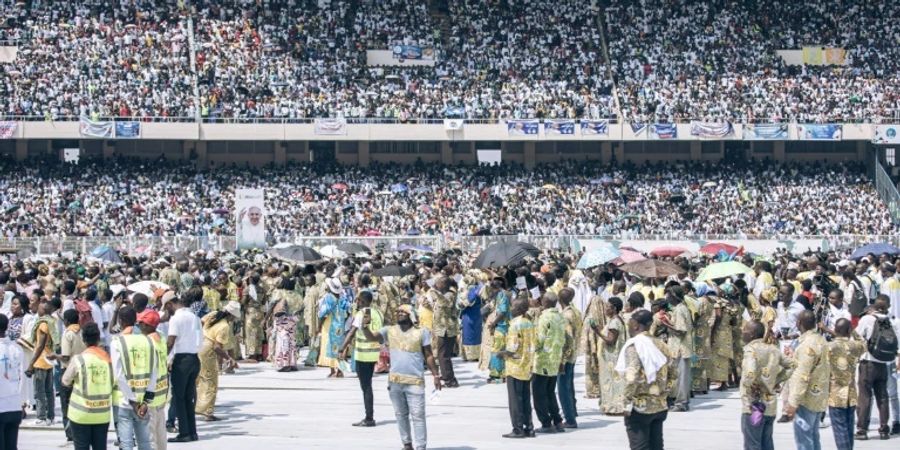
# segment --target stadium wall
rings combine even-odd
[[[36,122],[19,122],[9,139],[0,139],[0,154],[21,160],[37,155],[61,155],[64,148],[80,148],[84,157],[111,157],[119,155],[144,158],[191,159],[202,165],[243,164],[259,165],[329,159],[345,164],[367,166],[373,162],[410,164],[418,161],[451,164],[476,164],[478,149],[500,149],[504,161],[523,164],[527,167],[567,159],[608,162],[715,161],[726,159],[770,159],[778,161],[866,161],[873,150],[870,142],[874,126],[867,124],[844,124],[842,140],[831,141],[800,140],[796,126],[790,126],[787,140],[771,141],[747,141],[739,139],[706,140],[691,136],[689,124],[678,124],[678,139],[654,140],[636,136],[619,124],[609,124],[609,135],[548,135],[510,136],[504,124],[466,124],[461,131],[445,131],[443,124],[347,124],[345,134],[334,136],[316,135],[314,124],[263,124],[168,122],[142,122],[139,139],[96,139],[81,136],[78,122]],[[735,124],[735,136],[741,136],[740,124]]]

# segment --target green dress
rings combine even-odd
[[[601,392],[600,401],[600,411],[606,414],[622,414],[624,410],[624,398],[625,380],[615,369],[619,355],[626,341],[626,328],[621,318],[617,315],[607,322],[603,330],[604,336],[611,330],[615,330],[619,333],[616,342],[611,345],[599,340],[600,349],[599,362],[599,380]]]

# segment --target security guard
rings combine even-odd
[[[148,403],[149,413],[151,441],[155,450],[167,450],[166,413],[169,389],[166,339],[157,330],[160,320],[159,314],[154,310],[148,308],[138,315],[138,326],[144,335],[150,337],[154,344],[156,363],[158,373],[156,386],[153,400]]]
[[[99,345],[101,338],[100,328],[94,323],[88,323],[82,329],[82,338],[87,348],[80,355],[74,356],[62,378],[62,383],[72,389],[68,412],[75,448],[82,449],[105,450],[107,432],[111,418],[110,408],[112,403],[113,373],[110,357]]]
[[[155,347],[150,338],[141,334],[133,334],[137,316],[136,312],[131,306],[123,306],[119,311],[118,317],[121,333],[111,339],[111,356],[115,385],[112,395],[113,405],[117,407],[117,429],[121,450],[133,450],[136,442],[138,450],[152,450],[148,406],[154,399],[158,373]]]

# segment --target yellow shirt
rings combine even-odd
[[[856,370],[860,358],[867,350],[866,344],[862,339],[841,337],[835,337],[833,341],[828,344],[829,348],[831,368],[831,373],[828,405],[832,407],[845,408],[857,405],[857,393]]]
[[[54,344],[52,340],[52,336],[50,333],[48,324],[45,322],[41,322],[36,331],[35,346],[37,346],[43,337],[47,340],[41,357],[37,358],[34,364],[34,368],[37,369],[49,370],[53,367],[47,358],[52,352],[51,350]]]
[[[813,412],[824,412],[827,408],[830,380],[831,366],[827,342],[824,337],[814,331],[810,330],[803,333],[799,339],[799,343],[795,351],[796,368],[789,381],[789,404],[795,407],[803,406]]]
[[[523,381],[527,381],[531,379],[533,370],[536,338],[536,331],[533,323],[524,316],[520,316],[513,319],[510,323],[508,333],[506,337],[506,350],[515,354],[505,359],[505,367],[507,376]]]

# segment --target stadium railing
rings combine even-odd
[[[122,121],[223,124],[313,124],[319,117],[292,118],[288,117],[232,117],[210,116],[200,118],[185,116],[174,117],[154,116],[103,116],[97,119],[103,121]],[[468,124],[503,124],[510,120],[535,120],[542,122],[551,119],[541,118],[470,118],[448,117],[408,118],[404,119],[387,117],[346,117],[347,124],[367,124],[372,125],[383,124],[442,125],[445,119],[462,119]],[[72,122],[79,121],[80,117],[76,115],[57,115],[52,117],[36,115],[10,115],[0,114],[0,121],[46,122]],[[886,116],[869,118],[865,120],[853,119],[846,119],[826,121],[814,121],[818,123],[877,124],[897,123],[900,119],[900,109]],[[737,118],[726,120],[734,124],[767,124],[782,123],[792,124],[808,122],[793,119],[773,118]],[[714,120],[681,118],[676,120],[660,119],[659,123],[689,124],[694,121],[715,123],[725,122],[725,120]],[[584,118],[572,119],[578,123],[582,120],[608,120],[610,124],[631,123],[635,119],[610,117],[602,119],[588,119]]]
[[[900,193],[890,177],[884,168],[876,158],[875,163],[875,183],[877,191],[887,207],[895,223],[900,223]]]
[[[531,243],[539,248],[567,252],[588,249],[600,240],[622,246],[630,246],[645,252],[659,246],[668,245],[680,246],[695,252],[706,243],[723,242],[745,247],[747,252],[766,253],[782,247],[797,252],[809,250],[841,250],[854,249],[868,243],[883,242],[900,246],[900,235],[693,235],[681,233],[667,234],[575,235],[519,235],[459,236],[428,235],[414,236],[299,236],[293,237],[281,236],[270,240],[270,245],[295,244],[319,248],[330,245],[337,246],[348,243],[359,243],[371,249],[423,251],[456,248],[468,253],[475,253],[494,243],[516,241]],[[0,249],[17,250],[22,258],[31,255],[79,254],[88,255],[100,246],[105,246],[134,255],[146,255],[163,253],[184,254],[197,251],[231,252],[236,248],[236,236],[220,235],[216,236],[182,236],[24,237],[0,238]]]

